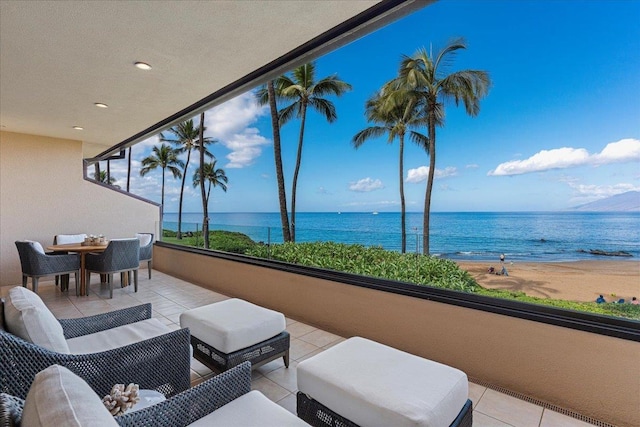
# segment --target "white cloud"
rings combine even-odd
[[[580,184],[568,180],[567,183],[573,190],[574,194],[571,199],[571,203],[586,203],[602,199],[630,191],[640,191],[640,185],[635,185],[627,183],[620,183],[612,185],[590,185]]]
[[[466,168],[470,169],[474,169],[479,168],[479,165],[477,164],[469,164],[465,166]]]
[[[263,146],[268,145],[272,142],[260,134],[258,129],[250,126],[261,116],[267,114],[267,108],[256,103],[252,92],[247,92],[207,111],[205,115],[205,123],[207,135],[217,140],[232,152],[226,156],[229,161],[224,167],[231,168],[241,168],[251,165],[257,157],[261,155]]]
[[[610,143],[599,153],[593,154],[589,154],[587,150],[583,148],[577,148],[565,147],[549,150],[543,150],[524,160],[518,160],[506,162],[499,165],[493,170],[488,172],[488,176],[503,176],[514,175],[545,171],[553,169],[561,169],[575,167],[585,165],[592,165],[596,166],[613,163],[640,161],[640,140],[628,138],[616,142]]]
[[[424,181],[428,178],[429,167],[425,166],[420,166],[420,167],[408,170],[407,175],[406,182],[413,183],[418,183]],[[453,167],[447,167],[444,169],[440,169],[436,168],[434,175],[435,178],[444,178],[457,175],[457,168]]]
[[[349,185],[349,190],[359,192],[368,192],[384,188],[383,182],[379,179],[373,179],[368,177],[359,180],[356,182],[351,182]]]
[[[640,140],[628,138],[627,139],[623,139],[617,142],[610,143],[598,154],[594,154],[592,157],[592,163],[596,165],[624,162],[640,161]]]

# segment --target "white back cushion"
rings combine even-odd
[[[84,234],[60,234],[56,236],[56,243],[58,244],[62,244],[79,243],[83,242],[87,235],[83,233]]]
[[[119,426],[103,404],[100,398],[85,381],[66,368],[58,365],[52,365],[36,375],[26,398],[22,418],[22,425],[32,427],[64,426],[73,427],[104,427]]]
[[[142,247],[146,246],[150,243],[152,238],[151,234],[143,234],[137,233],[136,236],[140,241],[140,246]]]
[[[29,342],[59,353],[69,353],[69,348],[65,339],[62,327],[37,294],[24,287],[17,286],[11,289],[5,305],[5,321],[7,331]]]
[[[25,240],[25,242],[29,242],[36,251],[40,253],[45,254],[45,252],[42,246],[39,242],[30,240]]]

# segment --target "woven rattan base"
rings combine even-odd
[[[240,364],[245,361],[249,361],[252,365],[252,369],[279,358],[283,357],[285,366],[288,368],[289,364],[289,358],[290,336],[288,332],[284,331],[279,335],[251,346],[232,353],[223,353],[191,334],[191,341],[193,348],[195,358],[209,368],[217,372],[222,372]]]
[[[318,427],[359,427],[358,425],[336,413],[322,404],[311,398],[302,392],[297,392],[297,411],[298,417],[313,426]],[[472,404],[471,399],[467,401],[454,421],[450,425],[450,427],[472,427]]]

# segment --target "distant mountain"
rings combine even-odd
[[[575,211],[606,212],[640,212],[640,192],[636,191],[630,191],[589,203],[577,206],[569,209]]]

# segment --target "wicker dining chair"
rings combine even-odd
[[[54,236],[53,241],[53,245],[61,244],[80,243],[84,241],[87,236],[85,233],[81,233],[77,234],[59,234]],[[68,288],[69,280],[69,274],[57,276],[55,278],[55,285],[61,284],[61,290],[65,290]],[[68,252],[64,251],[54,251],[48,253],[54,255],[68,254]]]
[[[66,254],[52,255],[46,254],[42,246],[39,242],[29,241],[16,241],[15,244],[19,254],[22,272],[22,286],[27,287],[28,278],[31,277],[33,291],[37,293],[39,278],[49,276],[57,276],[74,273],[77,288],[79,282],[80,260],[78,254]]]
[[[146,261],[148,269],[148,276],[151,280],[152,261],[153,249],[153,243],[154,233],[137,233],[136,236],[140,241],[140,248],[139,261],[142,262]]]
[[[110,241],[107,247],[102,253],[96,254],[90,253],[86,255],[85,260],[86,282],[86,293],[89,294],[90,276],[92,272],[98,273],[106,275],[110,293],[110,298],[113,298],[113,273],[128,273],[133,271],[134,283],[134,291],[138,292],[138,276],[139,262],[140,240],[136,238],[128,239],[114,239]]]

